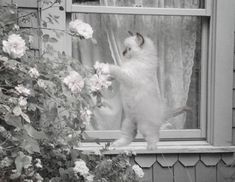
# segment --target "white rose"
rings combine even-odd
[[[40,75],[37,69],[35,68],[31,68],[28,73],[29,73],[30,77],[34,78],[38,78]]]
[[[89,80],[88,84],[91,91],[91,92],[95,92],[100,91],[103,89],[107,88],[113,83],[110,81],[108,81],[109,76],[105,75],[102,75],[94,74]]]
[[[9,36],[7,41],[4,40],[2,41],[3,45],[3,51],[7,53],[13,58],[15,59],[16,58],[20,58],[25,54],[26,48],[27,48],[25,44],[25,40],[24,40],[19,36],[21,35],[13,34]]]
[[[37,158],[35,160],[36,162],[35,167],[40,168],[42,168],[41,160]]]
[[[91,175],[86,176],[86,181],[89,182],[93,182],[94,180],[94,175],[93,175],[89,174]]]
[[[136,164],[132,166],[132,168],[137,176],[140,178],[143,178],[144,174],[143,170],[141,169],[143,168],[141,168],[137,165]]]
[[[81,160],[75,161],[75,168],[74,166],[73,170],[75,173],[79,173],[81,175],[85,177],[86,176],[89,174],[89,170],[86,165],[85,161],[84,161],[80,159]]]
[[[110,72],[109,65],[104,63],[96,62],[94,66],[95,70],[96,70],[97,74],[101,75],[102,74],[109,74]]]
[[[25,107],[27,104],[27,99],[21,96],[18,100],[18,104],[22,107]]]
[[[30,95],[30,90],[26,88],[22,85],[19,85],[14,88],[21,94],[22,94],[26,96]]]
[[[5,167],[9,167],[13,162],[13,160],[7,157],[3,158],[0,162],[0,166],[1,168]]]
[[[93,29],[92,28],[89,24],[85,23],[82,21],[78,19],[77,20],[71,21],[69,24],[69,28],[71,32],[79,36],[81,36],[85,38],[85,39],[89,39],[92,38],[93,33]]]
[[[78,73],[74,71],[71,71],[69,75],[66,77],[65,77],[63,81],[68,87],[72,92],[73,93],[80,93],[84,87],[85,84],[83,79],[81,75]]]
[[[39,79],[38,79],[37,83],[39,87],[40,87],[44,89],[47,87],[44,81],[45,80]]]

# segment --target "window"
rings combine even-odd
[[[81,18],[86,22],[92,25],[95,31],[94,35],[98,45],[93,45],[92,43],[78,42],[70,37],[66,38],[66,50],[67,54],[71,55],[83,63],[92,66],[97,60],[114,64],[118,64],[120,52],[121,52],[124,38],[128,36],[127,31],[130,30],[143,33],[153,39],[158,52],[158,57],[160,64],[158,71],[159,87],[169,105],[180,106],[185,104],[192,108],[192,112],[181,115],[173,119],[169,126],[162,130],[160,134],[163,141],[176,140],[193,140],[206,141],[211,144],[222,145],[230,145],[232,122],[232,50],[231,52],[232,42],[228,36],[233,36],[232,15],[232,10],[226,12],[225,8],[231,9],[232,0],[224,2],[220,0],[213,1],[209,0],[202,1],[196,0],[156,1],[126,1],[84,0],[66,0],[66,19],[67,23],[76,18]],[[117,138],[120,134],[120,122],[114,122],[116,126],[112,124],[110,128],[106,123],[103,128],[98,126],[91,128],[88,134],[92,137],[96,137],[107,140]],[[121,121],[123,116],[116,113],[121,111],[120,107],[116,112],[115,120]],[[173,125],[178,122],[180,124],[176,126]],[[108,96],[113,99],[113,94]],[[141,136],[136,137],[141,141]],[[226,26],[226,31],[222,28]],[[226,50],[222,47],[226,45]],[[181,98],[177,97],[177,92]],[[183,99],[181,95],[185,95]],[[178,70],[185,70],[181,72]]]
[[[81,5],[98,6],[102,5],[109,6],[130,7],[162,7],[167,8],[165,7],[181,8],[195,8],[202,9],[205,7],[205,3],[204,0],[199,0],[189,1],[181,0],[173,2],[171,1],[157,1],[139,0],[133,0],[127,1],[121,0],[117,1],[99,0],[72,0],[73,5],[74,4]]]

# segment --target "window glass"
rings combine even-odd
[[[92,26],[94,32],[93,35],[94,40],[81,40],[77,38],[73,38],[72,45],[72,54],[78,61],[87,66],[92,67],[96,61],[117,65],[123,64],[124,40],[129,36],[128,31],[137,32],[144,36],[149,37],[155,45],[157,56],[156,82],[147,84],[156,84],[156,88],[159,89],[159,94],[165,103],[166,111],[169,111],[170,115],[180,108],[186,106],[190,108],[186,113],[180,114],[174,117],[170,117],[163,125],[163,129],[196,129],[200,128],[200,96],[201,82],[200,78],[201,72],[201,17],[177,16],[153,16],[131,15],[86,14],[72,13],[72,20],[81,19]],[[120,93],[120,84],[114,80],[112,82],[112,88],[106,90],[102,93],[104,97],[103,101],[103,106],[95,110],[95,119],[88,128],[90,130],[119,130],[122,122],[125,117],[125,110],[122,106],[123,98]]]
[[[130,7],[150,7],[169,8],[204,8],[204,0],[127,0],[129,1],[125,0],[72,0],[73,4],[86,5],[94,5],[111,6]]]

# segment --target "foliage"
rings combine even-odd
[[[138,181],[139,179],[128,161],[129,156],[125,154],[119,155],[110,159],[101,153],[85,153],[76,149],[86,136],[85,132],[86,126],[91,123],[95,123],[92,113],[93,109],[102,105],[102,93],[100,89],[92,90],[89,81],[95,74],[97,79],[101,77],[95,69],[85,67],[77,62],[79,61],[71,58],[62,53],[53,50],[51,43],[56,43],[61,33],[56,33],[57,37],[51,37],[47,34],[43,34],[42,30],[30,28],[20,29],[16,23],[20,21],[28,21],[31,15],[36,16],[35,14],[26,14],[17,18],[17,7],[14,5],[0,5],[0,49],[0,159],[0,181],[50,181],[54,182],[73,181],[121,182],[128,181]],[[36,34],[41,37],[46,48],[40,56],[32,56],[29,49],[25,52],[25,46],[30,47],[32,40],[32,36]],[[58,16],[50,15],[44,20],[40,20],[46,29],[48,23],[57,23]],[[44,7],[42,10],[50,8],[55,4],[60,4],[59,0],[52,2],[48,0],[43,0]],[[103,78],[99,89],[108,87],[111,83]],[[17,41],[13,40],[7,42],[9,36],[14,34],[17,35]],[[72,36],[76,36],[80,39],[87,39],[73,32]],[[72,77],[68,77],[71,73],[77,72]],[[82,78],[82,85],[77,78]],[[79,86],[79,92],[73,92],[74,88],[78,91]],[[76,164],[85,164],[83,165],[76,166]]]

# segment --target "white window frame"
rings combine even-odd
[[[160,132],[161,139],[166,140],[179,140],[187,142],[188,141],[193,145],[200,145],[225,146],[231,146],[232,142],[232,99],[233,77],[233,58],[234,14],[235,0],[205,0],[205,9],[199,9],[167,8],[119,7],[95,6],[88,6],[72,4],[72,0],[64,0],[65,11],[64,18],[65,22],[59,25],[67,31],[68,23],[71,19],[71,13],[79,12],[80,13],[91,13],[126,14],[135,14],[172,16],[194,16],[207,17],[206,19],[202,18],[202,38],[201,71],[201,94],[200,123],[201,129],[194,129],[190,130],[186,129],[180,130],[165,130]],[[120,131],[111,131],[94,131],[88,132],[88,135],[92,137],[97,137],[103,139],[120,137]],[[66,52],[67,55],[71,55],[72,47],[71,36],[65,36],[63,42],[64,46],[60,49]],[[174,142],[176,145],[184,143],[181,142]],[[137,139],[141,139],[141,137],[137,135]],[[164,143],[164,141],[159,143],[160,145]],[[137,145],[141,145],[140,141]],[[85,146],[93,146],[89,144]]]

